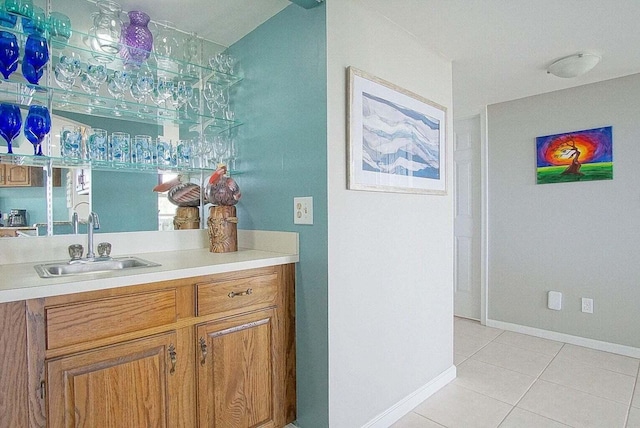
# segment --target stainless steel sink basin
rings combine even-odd
[[[77,261],[72,263],[66,262],[61,262],[35,265],[34,267],[41,278],[60,277],[103,272],[116,271],[147,267],[160,266],[160,264],[148,261],[135,257],[119,257],[121,258],[97,259],[94,261]]]

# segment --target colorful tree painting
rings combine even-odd
[[[612,126],[545,136],[536,138],[537,156],[537,184],[581,181],[608,180],[613,178],[612,135]]]

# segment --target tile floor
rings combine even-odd
[[[586,428],[640,428],[640,382],[638,374],[640,360],[632,358],[483,326],[474,321],[456,318],[454,325],[454,361],[457,367],[457,378],[421,404],[395,424],[392,428],[481,428],[558,428],[563,427]]]

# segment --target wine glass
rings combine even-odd
[[[65,90],[61,98],[63,105],[67,103],[69,99],[69,91],[73,86],[77,78],[82,72],[80,60],[77,53],[73,52],[62,52],[59,58],[59,62],[54,66],[54,79],[58,86]]]
[[[216,84],[211,81],[206,81],[202,90],[202,94],[205,100],[211,116],[215,118],[218,108],[220,95],[220,91]]]
[[[229,142],[228,138],[222,135],[216,135],[213,140],[213,154],[216,164],[226,164],[229,146]]]
[[[19,45],[16,36],[12,33],[5,31],[0,31],[0,71],[6,80],[17,68],[19,56]]]
[[[104,100],[99,99],[98,95],[102,84],[106,82],[108,76],[106,67],[101,64],[90,64],[82,75],[80,81],[80,85],[84,91],[91,95],[90,101],[86,111],[92,112],[92,105],[102,105],[106,104]]]
[[[155,81],[153,72],[148,68],[142,68],[138,73],[138,75],[134,84],[137,90],[142,95],[142,99],[143,105],[139,112],[147,114],[150,113],[150,110],[146,104],[146,100],[147,96],[153,92],[154,88],[154,83]]]
[[[177,110],[185,104],[187,100],[187,87],[189,86],[186,81],[177,81],[173,90],[170,98],[170,102],[173,108]]]
[[[128,106],[124,101],[125,90],[129,87],[131,79],[128,73],[124,71],[118,71],[117,69],[109,79],[107,86],[108,93],[115,98],[117,102],[114,108],[114,115],[121,116],[122,114],[121,110],[127,110]]]
[[[131,97],[139,104],[142,104],[143,100],[145,99],[146,95],[139,91],[137,84],[133,83],[132,83],[129,89]],[[144,107],[141,107],[138,111],[138,117],[143,117],[143,115],[142,115]]]
[[[39,80],[42,76],[44,67],[49,59],[49,53],[46,39],[38,34],[30,34],[25,43],[24,51],[24,56],[22,64],[22,73],[27,81],[32,84],[37,85]]]
[[[6,140],[8,149],[7,153],[13,154],[12,147],[12,141],[20,132],[22,121],[20,109],[18,105],[6,103],[2,103],[0,106],[0,135]]]
[[[46,135],[51,129],[51,118],[47,107],[39,105],[31,105],[28,112],[24,127],[24,134],[34,147],[34,155],[43,156],[41,143]]]
[[[171,77],[163,76],[161,75],[157,77],[157,81],[151,96],[152,101],[158,106],[158,115],[166,115],[168,112],[160,110],[162,104],[164,104],[166,110],[166,104],[167,100],[171,97],[174,89],[174,83]]]

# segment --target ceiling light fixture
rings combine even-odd
[[[562,58],[552,63],[547,69],[547,73],[563,78],[571,78],[580,76],[586,73],[595,67],[601,59],[598,55],[587,53],[580,53]]]

